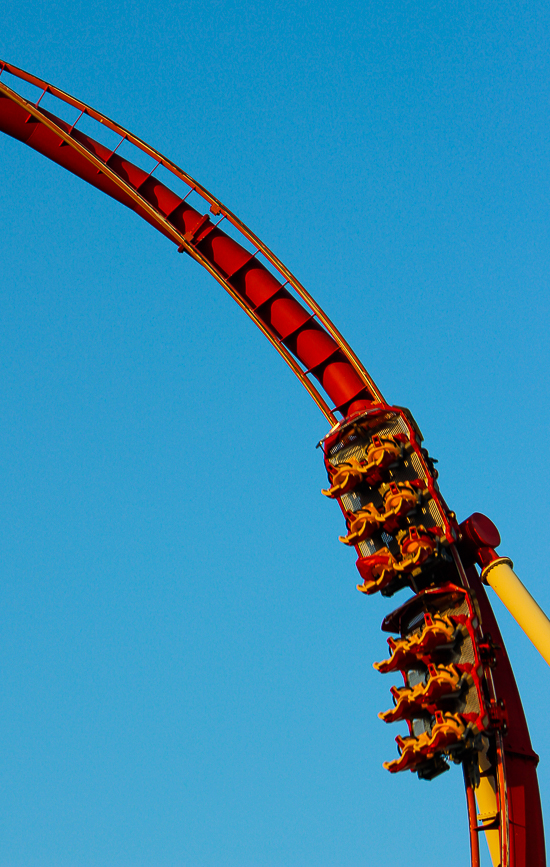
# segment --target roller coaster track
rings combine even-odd
[[[365,594],[381,589],[388,596],[405,585],[414,589],[414,598],[385,619],[383,628],[402,637],[389,640],[393,655],[401,655],[406,687],[393,691],[397,706],[385,715],[408,719],[411,737],[400,740],[401,759],[388,763],[389,771],[407,768],[428,779],[446,769],[448,759],[463,764],[473,867],[480,865],[479,834],[485,832],[494,867],[542,867],[546,863],[541,809],[536,772],[538,758],[532,749],[522,705],[506,651],[482,582],[488,569],[505,561],[492,551],[499,541],[475,516],[459,526],[438,492],[432,461],[420,447],[421,435],[408,411],[388,406],[361,362],[314,299],[270,250],[212,194],[162,154],[107,117],[50,84],[0,60],[0,129],[130,208],[199,263],[218,281],[263,333],[295,373],[332,426],[322,445],[331,486],[326,493],[338,501],[346,518],[349,535],[341,539],[356,548]],[[442,642],[426,650],[438,627],[451,629],[447,658],[441,655]],[[371,501],[350,507],[352,491],[373,490]],[[456,648],[468,645],[476,663],[467,665]],[[420,731],[411,721],[415,715],[432,721]],[[379,530],[388,547],[368,546]],[[414,480],[392,469],[415,466]],[[114,148],[104,143],[106,129],[118,137]],[[440,683],[459,678],[453,696]],[[466,696],[473,696],[475,712],[465,714]],[[409,673],[422,669],[424,680],[415,684]],[[81,130],[83,121],[95,128],[94,137]],[[438,688],[443,697],[442,711],[433,697]],[[391,670],[391,659],[376,666]],[[424,524],[409,517],[421,513]],[[151,170],[138,166],[148,159]],[[424,641],[424,650],[413,649]]]

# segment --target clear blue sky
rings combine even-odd
[[[391,704],[388,680],[371,669],[387,647],[378,625],[395,601],[358,595],[353,554],[336,541],[343,525],[337,506],[319,495],[325,477],[316,444],[328,425],[261,334],[205,272],[132,214],[13,140],[0,141],[2,255],[0,261],[1,397],[0,772],[0,867],[361,867],[396,864],[462,867],[468,860],[465,805],[459,769],[426,784],[409,773],[390,778],[381,761],[395,756],[394,731],[375,716]],[[506,553],[538,600],[549,610],[548,328],[550,12],[546,3],[233,3],[19,2],[3,13],[0,55],[85,100],[153,144],[208,187],[269,245],[325,308],[365,363],[388,399],[411,407],[440,466],[442,492],[461,519],[482,510],[498,524]],[[546,808],[550,807],[550,741],[547,722],[548,669],[498,603],[496,607],[527,711]]]

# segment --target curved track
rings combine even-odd
[[[346,431],[346,421],[389,409],[367,371],[321,308],[279,260],[236,216],[208,191],[164,156],[110,119],[53,86],[9,64],[0,62],[0,130],[33,148],[133,210],[208,270],[263,332],[303,384],[335,430]],[[484,744],[490,743],[483,754],[478,751],[461,760],[464,765],[473,865],[479,864],[479,831],[486,832],[494,867],[542,867],[545,863],[543,826],[536,772],[537,757],[532,749],[520,699],[502,639],[476,567],[466,559],[465,570],[456,547],[462,536],[452,514],[441,500],[448,518],[446,535],[454,561],[452,577],[457,585],[475,593],[481,618],[479,658],[483,660],[483,685],[490,711]],[[92,119],[98,132],[92,137],[78,128],[83,118]],[[106,128],[119,137],[114,148],[101,142]],[[32,102],[20,94],[21,86],[34,88],[37,96]],[[152,166],[149,171],[136,165],[146,158]],[[472,767],[471,755],[479,756],[479,766]],[[160,171],[170,180],[174,183],[160,181]],[[341,496],[335,495],[348,518]],[[184,194],[174,191],[183,183]],[[61,120],[70,111],[72,120]],[[476,816],[476,797],[480,814]]]

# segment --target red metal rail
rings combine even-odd
[[[542,867],[546,864],[543,822],[536,768],[539,758],[532,748],[527,725],[520,697],[511,666],[498,625],[483,585],[476,569],[471,567],[467,569],[467,583],[474,590],[480,610],[484,634],[490,637],[494,659],[492,669],[493,693],[502,708],[506,726],[502,735],[497,736],[498,768],[498,796],[500,800],[502,839],[502,867]]]
[[[215,197],[167,158],[113,121],[50,84],[0,60],[0,130],[30,146],[136,212],[209,271],[257,325],[289,365],[332,425],[338,422],[337,413],[344,418],[384,402],[381,393],[355,354],[313,298],[267,247]],[[477,826],[471,785],[466,777],[471,838],[491,827],[498,828],[501,867],[542,867],[545,863],[543,827],[536,773],[536,756],[532,750],[520,698],[496,622],[475,567],[462,572],[465,586],[473,586],[480,605],[484,629],[492,638],[498,663],[494,669],[491,691],[506,706],[507,734],[498,734],[497,801],[499,811],[492,825],[485,822]],[[150,159],[154,165],[149,172],[121,154],[130,147]],[[157,178],[161,166],[188,192],[181,195]],[[79,127],[85,117],[96,123],[97,138],[84,133]],[[101,143],[106,128],[119,137],[113,148]],[[34,90],[36,98],[30,100],[19,93],[21,85]],[[74,114],[72,121],[62,120],[57,114],[66,114],[68,107]],[[477,864],[477,846],[472,845],[472,859]],[[199,202],[198,209],[188,201],[192,196]]]
[[[269,249],[225,206],[196,181],[157,151],[111,120],[51,85],[9,64],[0,63],[0,110],[2,131],[20,140],[132,209],[203,265],[255,322],[293,370],[331,423],[336,422],[336,412],[344,415],[383,397],[357,357],[326,315],[309,294]],[[97,121],[99,135],[103,125],[121,138],[113,149],[79,131],[78,124],[84,115]],[[154,160],[156,164],[150,173],[116,153],[124,141]],[[47,95],[75,109],[75,120],[71,125],[43,108],[42,100]],[[180,196],[155,177],[159,165],[188,186],[188,194]],[[37,87],[37,98],[34,104],[3,83],[8,76]],[[211,213],[200,213],[187,200],[192,191],[201,197]],[[219,227],[224,220],[236,229],[237,242]],[[313,376],[335,405],[331,408],[312,381]],[[219,218],[214,224],[211,215]]]

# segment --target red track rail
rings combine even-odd
[[[342,415],[382,400],[381,394],[357,357],[326,315],[296,279],[264,244],[228,209],[196,181],[157,151],[114,122],[53,86],[6,63],[0,63],[0,110],[2,131],[20,140],[133,210],[203,265],[255,322],[293,370],[331,423],[336,423],[336,412]],[[84,115],[97,121],[99,134],[103,125],[121,138],[113,149],[78,130],[78,123]],[[156,165],[149,173],[116,153],[124,141],[155,161]],[[42,101],[46,94],[75,109],[75,120],[71,125],[44,109]],[[7,74],[38,88],[36,103],[31,103],[4,84]],[[155,172],[160,165],[188,186],[188,192],[183,198],[156,178]],[[193,191],[209,206],[210,213],[200,213],[186,200]],[[317,380],[335,405],[331,409],[310,377]],[[238,242],[219,227],[224,220],[236,230]],[[219,218],[212,223],[211,215]]]
[[[317,303],[269,249],[215,197],[167,158],[113,121],[50,84],[0,60],[0,130],[30,146],[136,212],[209,271],[256,324],[290,366],[331,424],[337,423],[337,413],[344,417],[383,401],[382,395],[355,354]],[[494,616],[476,570],[469,569],[463,581],[476,589],[485,629],[495,643],[498,663],[493,673],[493,694],[505,702],[508,720],[507,735],[497,735],[499,756],[497,801],[499,812],[501,867],[545,867],[543,826],[536,772],[536,756],[532,749],[519,694]],[[78,128],[84,117],[96,122],[97,138],[102,139],[105,127],[120,138],[113,149]],[[130,146],[153,161],[152,171],[147,171],[117,152]],[[188,192],[181,196],[155,176],[160,166],[186,187]],[[472,789],[467,786],[471,838],[489,825],[475,826]],[[68,106],[75,114],[71,123],[44,107],[48,101],[65,114]],[[16,91],[21,83],[36,88],[36,99],[32,102]],[[191,195],[203,203],[209,210],[202,212],[188,202]],[[332,402],[331,408],[314,379]],[[229,227],[227,233],[220,228],[222,221]]]
[[[472,567],[467,570],[467,581],[474,591],[480,608],[484,634],[490,638],[494,646],[495,662],[492,672],[494,696],[505,706],[507,728],[505,736],[498,735],[499,770],[499,789],[501,825],[504,830],[503,837],[502,867],[542,867],[546,864],[543,823],[536,768],[538,761],[538,755],[533,751],[519,693],[498,625],[483,585],[476,569]]]

